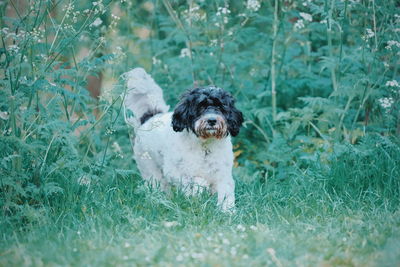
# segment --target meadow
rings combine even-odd
[[[0,1],[0,262],[0,266],[340,266],[400,266],[400,260],[400,61],[400,4],[394,0],[310,0],[232,1],[122,0],[118,1],[30,0]],[[215,83],[235,95],[238,108],[243,111],[245,122],[239,135],[233,139],[235,159],[233,172],[236,185],[236,213],[221,213],[215,197],[206,192],[194,197],[187,197],[177,188],[168,195],[144,184],[132,158],[131,139],[135,134],[125,123],[122,103],[125,87],[121,74],[137,66],[145,68],[163,89],[166,100],[172,108],[186,89]]]

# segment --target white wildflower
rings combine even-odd
[[[97,27],[101,25],[103,21],[98,17],[99,18],[95,18],[97,19],[89,26],[93,27]]]
[[[227,8],[229,7],[218,7],[218,10],[216,14],[217,16],[221,16],[221,14],[226,15],[231,13],[231,11]]]
[[[155,56],[153,57],[152,58],[153,65],[156,65],[161,64],[161,60],[156,58]]]
[[[192,253],[191,256],[193,259],[201,259],[205,256],[201,253]]]
[[[236,227],[238,231],[244,232],[246,229],[243,225],[239,224],[240,225],[236,225],[238,226]]]
[[[228,245],[230,244],[229,240],[225,238],[222,240],[222,242],[223,244]]]
[[[257,229],[258,228],[254,225],[251,225],[250,228],[251,230],[256,231]]]
[[[176,258],[176,259],[178,262],[183,261],[183,256],[180,254],[178,254]]]
[[[89,186],[91,184],[91,180],[89,176],[88,175],[84,175],[79,178],[78,179],[78,184],[82,186]]]
[[[297,20],[298,21],[294,24],[294,28],[297,29],[301,29],[305,27],[304,25],[304,21],[301,19]]]
[[[374,31],[370,30],[372,29],[366,28],[366,36],[369,38],[371,38],[375,36],[375,35]]]
[[[187,23],[190,23],[190,21],[204,21],[206,18],[206,14],[205,12],[201,12],[200,6],[197,5],[197,4],[193,4],[188,10],[184,10],[182,14]]]
[[[400,24],[400,15],[399,14],[395,14],[394,16],[395,18],[395,22],[396,24]]]
[[[16,54],[19,52],[19,47],[16,45],[9,45],[8,48],[9,51]]]
[[[307,13],[301,12],[298,14],[306,21],[307,21],[311,22],[312,20],[312,15]]]
[[[392,50],[393,45],[394,46],[398,48],[400,48],[400,42],[394,40],[390,40],[387,42],[387,46],[385,48],[388,50]]]
[[[5,27],[1,29],[2,33],[5,35],[7,35],[9,31],[9,28],[7,27]]]
[[[9,113],[6,111],[2,112],[4,111],[0,111],[0,118],[4,120],[7,120],[9,117]]]
[[[123,155],[122,150],[119,144],[117,143],[119,142],[114,141],[111,147],[112,147],[114,153],[116,153],[118,157],[123,158]]]
[[[387,81],[385,85],[391,87],[400,87],[399,83],[395,80],[390,80],[392,81]]]
[[[247,0],[246,8],[253,12],[257,12],[260,8],[261,5],[259,1],[257,0]]]
[[[182,58],[186,57],[190,57],[190,50],[187,48],[183,48],[180,53],[180,56],[178,57]]]
[[[230,251],[230,252],[232,256],[236,256],[237,252],[237,249],[234,247],[232,247]]]
[[[393,98],[389,97],[386,97],[378,99],[378,101],[383,108],[385,109],[389,109],[392,105],[394,102]]]
[[[241,257],[244,259],[248,259],[250,257],[246,254],[245,254]]]
[[[175,221],[165,221],[164,223],[164,227],[169,228],[174,227],[179,225],[179,223]]]
[[[131,246],[129,242],[125,242],[124,245],[125,248],[129,248]]]

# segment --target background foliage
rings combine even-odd
[[[335,211],[337,203],[368,203],[392,213],[398,211],[400,176],[400,150],[398,139],[400,132],[400,87],[399,83],[400,17],[398,1],[369,0],[263,1],[177,1],[165,0],[143,1],[26,1],[1,1],[0,96],[0,178],[1,228],[11,232],[28,227],[44,227],[69,210],[72,222],[104,208],[107,199],[117,198],[123,210],[132,209],[150,220],[176,219],[176,213],[168,213],[168,208],[154,210],[152,196],[160,201],[161,196],[145,195],[133,160],[129,139],[130,129],[124,124],[121,98],[125,89],[120,74],[140,65],[150,72],[163,89],[166,100],[172,107],[176,104],[181,93],[194,86],[215,84],[233,93],[246,121],[241,133],[235,140],[235,164],[234,175],[238,185],[239,214],[268,213],[270,209],[284,211],[285,201],[311,199],[302,207],[293,207],[293,214],[310,212],[317,199],[331,199],[328,206]],[[89,90],[94,79],[100,84],[101,94],[93,99]],[[118,214],[118,220],[131,221],[130,215]],[[275,201],[279,203],[277,209],[262,206]],[[254,210],[246,210],[246,203],[254,203]],[[132,188],[129,194],[121,186]],[[4,243],[12,243],[7,236]]]

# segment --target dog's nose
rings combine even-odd
[[[207,122],[210,126],[214,126],[216,124],[217,120],[214,118],[209,118],[208,120],[207,118]]]

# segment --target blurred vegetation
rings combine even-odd
[[[195,86],[215,84],[233,93],[246,121],[239,136],[235,140],[235,178],[238,184],[249,186],[254,183],[280,182],[300,186],[291,193],[303,190],[300,185],[309,179],[320,184],[319,189],[337,195],[343,190],[359,197],[364,194],[377,194],[379,202],[393,210],[398,209],[400,178],[399,138],[400,132],[400,59],[400,14],[398,0],[362,0],[206,1],[182,1],[170,0],[136,1],[11,0],[0,2],[1,27],[0,69],[0,183],[1,228],[36,224],[52,212],[56,213],[67,203],[86,201],[88,192],[104,189],[103,193],[118,187],[119,179],[141,180],[131,156],[130,131],[124,122],[121,98],[124,91],[124,83],[120,75],[134,67],[145,67],[163,89],[166,100],[173,108],[182,92]]]

